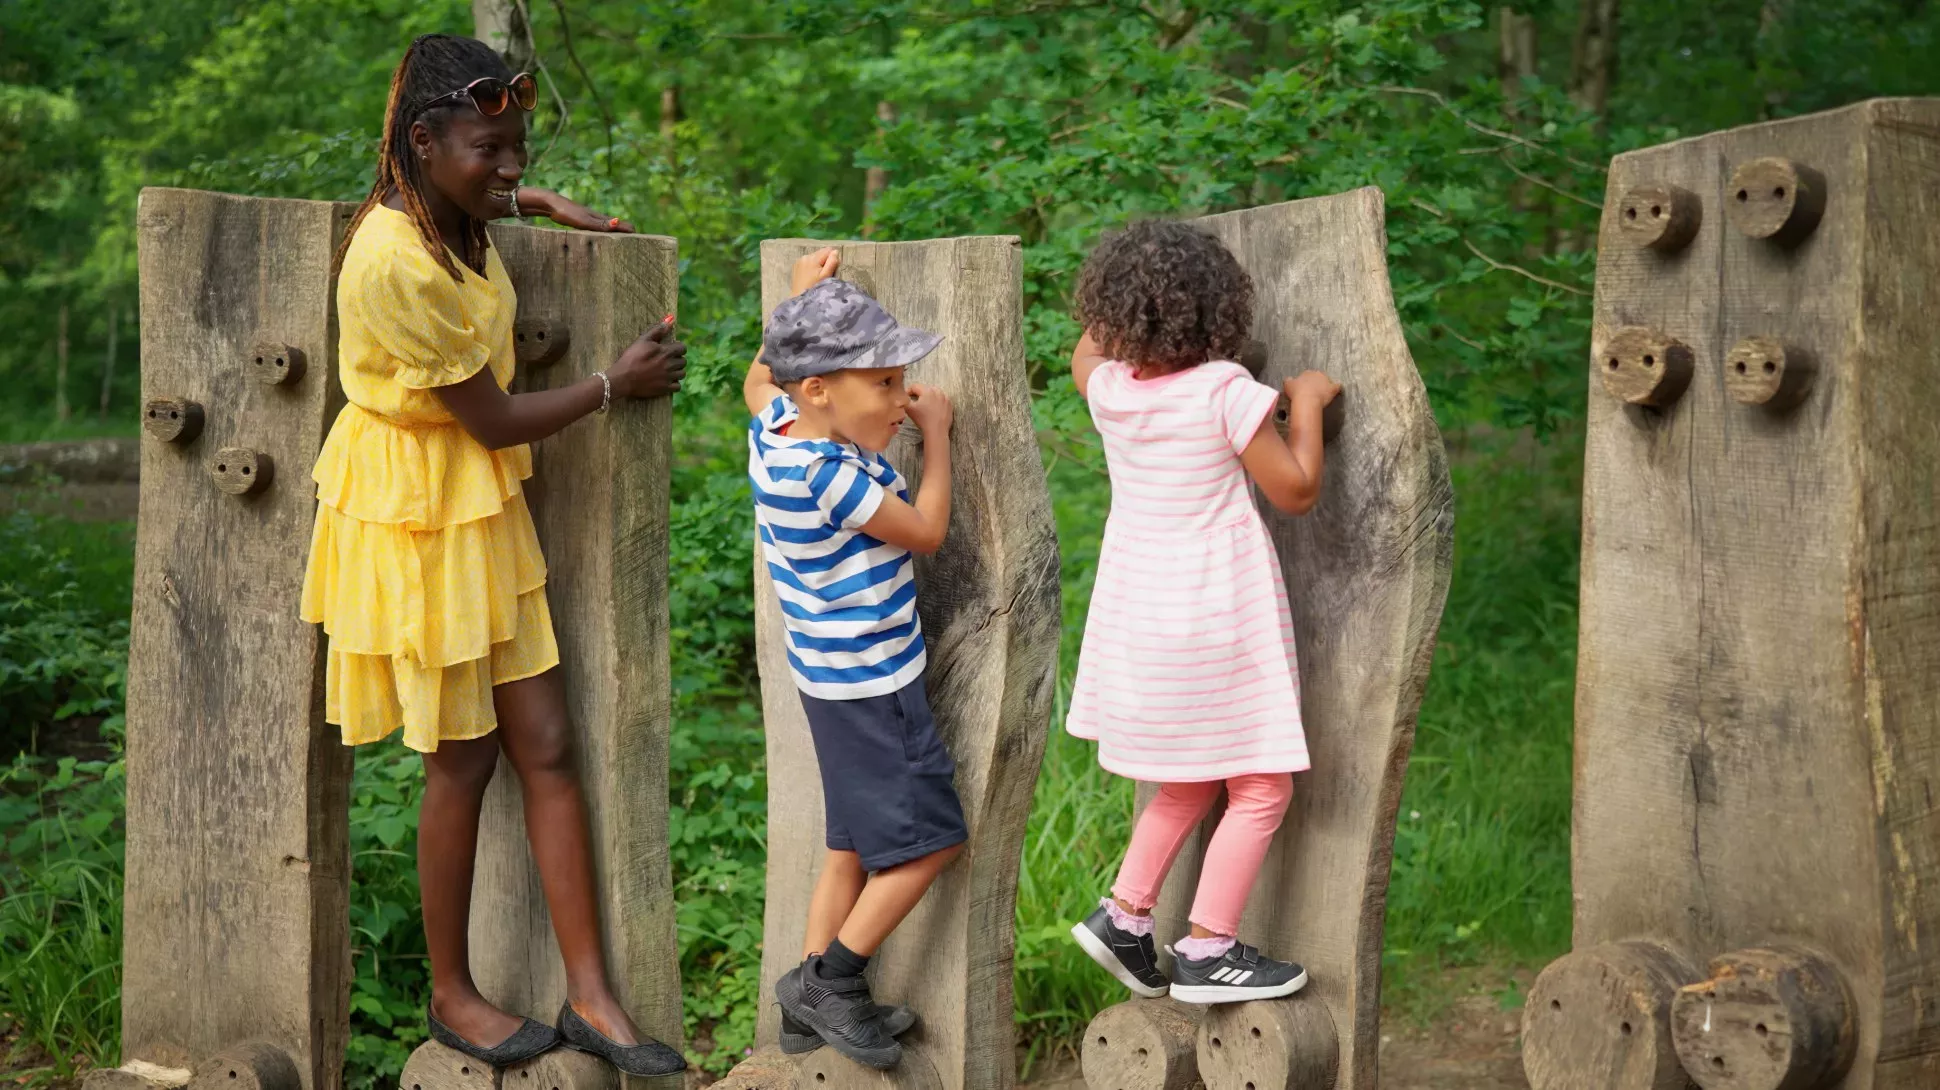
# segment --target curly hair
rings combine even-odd
[[[443,97],[483,76],[510,80],[514,74],[495,50],[477,39],[430,33],[414,39],[394,71],[385,114],[384,131],[373,187],[354,215],[334,259],[338,268],[364,216],[394,188],[398,190],[406,211],[417,228],[429,254],[456,280],[462,280],[462,273],[452,261],[423,197],[424,180],[410,142],[412,124],[421,120],[438,136],[447,130],[454,109],[463,104]],[[481,266],[489,246],[485,223],[466,216],[464,258],[470,265]]]
[[[1217,359],[1237,359],[1244,349],[1253,319],[1254,288],[1252,279],[1220,241],[1188,224],[1166,221],[1139,221],[1104,237],[1088,257],[1081,268],[1075,300],[1076,315],[1106,356],[1171,372]]]

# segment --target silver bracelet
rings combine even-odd
[[[610,379],[604,370],[595,374],[601,379],[603,387],[602,401],[600,407],[595,411],[599,414],[606,414],[610,406],[611,398],[611,388]]]
[[[510,207],[511,215],[516,218],[521,218],[523,215],[519,207],[517,200],[517,192],[519,187],[515,185],[511,192],[510,201]]]

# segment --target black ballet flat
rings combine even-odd
[[[681,1054],[661,1041],[650,1038],[638,1045],[622,1046],[611,1040],[579,1016],[568,1003],[563,1006],[557,1019],[560,1035],[567,1046],[600,1057],[624,1074],[641,1077],[665,1076],[685,1071],[687,1064]]]
[[[490,1048],[482,1048],[466,1040],[439,1021],[427,1006],[426,1015],[431,1037],[438,1042],[492,1067],[502,1068],[534,1058],[561,1044],[561,1035],[555,1028],[528,1018],[510,1037]]]

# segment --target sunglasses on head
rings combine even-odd
[[[468,100],[485,116],[496,116],[502,113],[513,103],[528,112],[535,108],[537,99],[536,81],[530,74],[521,72],[508,81],[493,77],[484,77],[473,81],[466,86],[425,103],[423,110]]]

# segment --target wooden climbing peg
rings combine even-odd
[[[1790,409],[1802,401],[1809,392],[1816,368],[1811,357],[1802,350],[1768,336],[1752,336],[1739,341],[1726,355],[1724,378],[1726,390],[1732,399],[1742,404],[1763,406],[1774,411]]]
[[[830,1047],[819,1048],[801,1057],[794,1084],[795,1090],[942,1090],[943,1085],[935,1066],[919,1049],[907,1044],[895,1069],[881,1070],[864,1066],[842,1056]]]
[[[1082,1070],[1087,1087],[1117,1090],[1188,1090],[1198,1081],[1197,1032],[1207,1008],[1163,998],[1127,1000],[1110,1006],[1093,1018],[1086,1028],[1081,1051]]]
[[[1674,402],[1688,386],[1693,368],[1693,353],[1685,344],[1655,329],[1634,326],[1617,329],[1595,352],[1595,367],[1610,394],[1628,403],[1663,408]]]
[[[550,365],[563,358],[570,346],[570,328],[564,323],[538,317],[518,319],[514,326],[515,358],[520,367],[542,367]]]
[[[269,454],[247,448],[233,447],[219,450],[209,462],[210,473],[220,490],[233,495],[248,495],[262,491],[271,483],[274,473],[273,462]]]
[[[1326,1005],[1314,996],[1283,998],[1212,1006],[1200,1026],[1197,1042],[1199,1074],[1208,1090],[1248,1087],[1258,1090],[1331,1090],[1337,1082],[1340,1060],[1339,1037]]]
[[[1536,979],[1528,995],[1523,1018],[1523,1065],[1532,1090],[1578,1090],[1589,1085],[1614,1090],[1686,1090],[1686,1081],[1671,1039],[1671,1004],[1677,988],[1697,977],[1684,961],[1670,950],[1650,943],[1624,941],[1574,951],[1550,963]]]
[[[1822,172],[1784,158],[1769,157],[1751,160],[1738,166],[1725,189],[1725,212],[1741,233],[1753,239],[1766,239],[1785,247],[1795,246],[1814,231],[1824,212],[1826,200],[1826,183]]]
[[[297,347],[265,339],[256,341],[252,346],[246,361],[247,370],[259,381],[268,385],[293,385],[303,377],[306,361],[304,352]]]
[[[1676,1052],[1687,1074],[1704,1090],[1823,1090],[1836,1084],[1849,1069],[1857,1047],[1856,1006],[1840,973],[1820,956],[1797,948],[1740,949],[1712,960],[1711,979],[1680,988],[1672,1003],[1671,1026]]]
[[[284,1050],[266,1042],[248,1041],[223,1049],[196,1066],[194,1075],[188,1085],[189,1090],[301,1090],[302,1084],[295,1061]]]
[[[200,403],[180,398],[159,397],[149,399],[144,405],[142,424],[144,430],[160,441],[182,445],[190,444],[199,436],[204,424],[204,412]]]
[[[1619,206],[1617,224],[1622,236],[1639,245],[1667,254],[1681,250],[1689,244],[1697,233],[1702,221],[1702,204],[1695,194],[1680,187],[1668,185],[1634,186],[1626,191]]]

